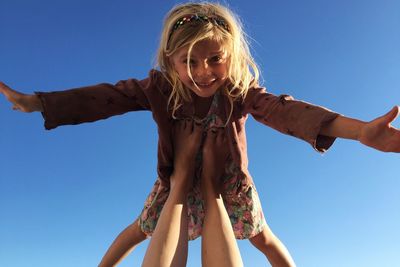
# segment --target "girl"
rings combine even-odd
[[[284,246],[272,233],[265,221],[254,183],[248,171],[245,131],[244,127],[248,114],[252,115],[256,120],[279,131],[299,138],[309,143],[319,152],[327,151],[337,137],[357,140],[364,144],[382,151],[400,151],[400,132],[389,125],[398,114],[397,106],[385,115],[368,123],[341,116],[324,108],[298,101],[287,95],[277,96],[268,93],[258,85],[258,70],[250,53],[240,25],[233,14],[223,6],[211,3],[188,3],[173,8],[166,17],[158,55],[159,70],[152,70],[146,79],[121,81],[115,85],[103,84],[66,91],[28,95],[21,94],[3,85],[1,90],[17,109],[27,112],[42,110],[47,130],[62,125],[89,122],[136,110],[151,110],[158,127],[159,136],[158,157],[158,178],[138,220],[122,232],[105,255],[101,265],[112,266],[130,249],[154,231],[161,209],[170,193],[169,178],[173,170],[172,123],[177,120],[191,120],[202,124],[205,130],[222,128],[227,137],[230,155],[223,169],[221,181],[223,199],[237,239],[247,239],[265,254],[273,266],[294,266],[294,262]],[[189,240],[201,235],[204,213],[204,205],[200,187],[202,158],[198,156],[193,184],[188,197],[188,228]]]

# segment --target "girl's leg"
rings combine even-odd
[[[103,257],[98,267],[111,267],[115,266],[124,258],[140,243],[146,239],[146,235],[142,232],[138,223],[138,218],[134,222],[123,230],[114,241]]]
[[[187,195],[191,182],[190,178],[193,176],[194,170],[195,156],[200,144],[201,128],[189,123],[181,122],[174,126],[174,149],[175,153],[174,160],[174,171],[170,178],[170,192],[166,202],[162,210],[148,248],[145,255],[142,266],[146,267],[148,266],[153,267],[186,266],[188,247],[187,197]]]
[[[262,232],[252,238],[250,238],[250,242],[259,250],[266,256],[270,263],[274,267],[296,267],[295,263],[287,249],[284,245],[274,234],[271,230],[267,224]]]
[[[239,249],[234,234],[229,217],[225,208],[222,198],[220,194],[219,183],[225,161],[227,157],[227,150],[222,131],[216,133],[209,132],[204,145],[203,156],[202,191],[205,202],[205,215],[202,233],[202,260],[203,266],[209,267],[220,266],[228,267],[235,266],[243,266]]]

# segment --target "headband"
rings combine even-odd
[[[229,27],[225,21],[221,18],[217,17],[209,17],[205,15],[199,14],[195,14],[193,15],[188,15],[181,18],[176,21],[170,33],[169,38],[170,39],[174,31],[175,31],[183,25],[190,22],[195,21],[206,22],[210,22],[214,24],[224,28],[225,30],[229,32]]]

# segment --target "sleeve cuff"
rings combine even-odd
[[[333,113],[328,113],[322,120],[320,124],[320,127],[315,131],[314,136],[309,142],[313,147],[315,150],[321,153],[325,153],[333,144],[336,139],[336,137],[332,137],[323,135],[320,134],[321,128],[325,125],[330,123],[340,115],[341,114]]]
[[[34,92],[38,97],[41,102],[43,110],[41,113],[44,120],[44,126],[46,130],[50,130],[56,128],[57,126],[57,124],[53,123],[51,123],[51,118],[50,120],[49,115],[46,99],[43,92]]]

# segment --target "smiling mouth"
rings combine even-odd
[[[196,85],[200,87],[209,87],[214,84],[216,80],[213,80],[213,81],[206,83],[196,82]]]

